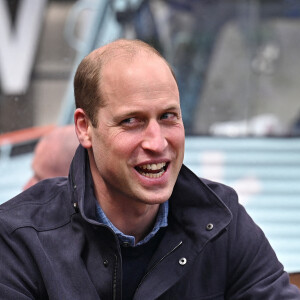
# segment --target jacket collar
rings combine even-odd
[[[174,188],[170,201],[171,216],[179,223],[184,225],[183,229],[186,235],[192,237],[202,246],[226,227],[230,222],[232,218],[232,214],[228,208],[216,193],[200,178],[196,176],[193,172],[183,165]]]
[[[180,172],[171,197],[169,201],[170,207],[170,218],[177,224],[182,224],[181,228],[186,236],[190,237],[197,243],[200,248],[209,240],[211,239],[226,227],[230,222],[232,217],[230,211],[224,203],[214,191],[202,180],[186,167],[183,165]],[[78,207],[83,217],[88,221],[92,223],[96,223],[96,207],[94,201],[84,201],[84,199],[96,199],[90,195],[93,193],[93,183],[89,165],[88,152],[80,145],[77,150],[71,165],[69,177],[70,188],[73,192],[73,205]]]
[[[75,155],[71,164],[69,176],[69,185],[72,192],[72,199],[73,205],[76,210],[79,210],[83,218],[90,223],[97,224],[96,217],[96,205],[95,201],[85,201],[85,199],[95,199],[94,195],[93,182],[89,164],[88,152],[80,144],[76,151]]]
[[[171,197],[169,201],[170,205],[169,210],[169,224],[163,240],[159,248],[151,260],[152,264],[165,254],[166,251],[173,252],[171,251],[179,245],[177,252],[184,254],[189,253],[189,259],[192,260],[199,254],[207,243],[226,229],[232,219],[232,213],[220,198],[208,185],[185,166],[183,164]]]

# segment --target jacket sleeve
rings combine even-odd
[[[295,286],[290,284],[288,275],[285,271],[281,263],[279,262],[275,253],[261,229],[255,223],[247,213],[243,206],[239,205],[237,201],[237,196],[234,191],[230,198],[229,207],[233,214],[233,219],[228,229],[229,237],[229,249],[228,256],[230,264],[228,272],[228,285],[226,299],[266,299],[270,300],[274,299],[300,299],[300,294],[299,289]]]
[[[37,299],[36,281],[32,280],[38,276],[34,276],[35,266],[30,256],[21,242],[14,238],[14,233],[8,230],[5,224],[0,220],[0,291],[1,299],[11,300],[20,299],[20,300]]]

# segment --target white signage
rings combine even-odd
[[[19,6],[17,12],[15,26],[12,26],[10,19],[10,14],[5,0],[0,0],[0,81],[2,92],[8,95],[16,95],[25,93],[28,87],[30,81],[30,77],[39,40],[39,37],[42,26],[44,11],[46,6],[47,0],[25,0],[19,1]]]

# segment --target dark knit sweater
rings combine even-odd
[[[142,279],[146,273],[146,270],[150,260],[160,241],[165,231],[163,227],[151,240],[146,243],[136,247],[127,247],[121,246],[122,260],[123,275],[122,288],[122,300],[131,300],[133,297],[136,290]]]

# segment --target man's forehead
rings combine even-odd
[[[144,44],[140,44],[138,41],[119,40],[103,46],[95,50],[89,54],[90,58],[96,61],[100,60],[103,67],[108,64],[117,61],[121,61],[124,63],[128,62],[132,62],[136,57],[146,57],[153,56],[160,57],[156,52],[155,54],[155,49],[148,47]]]

